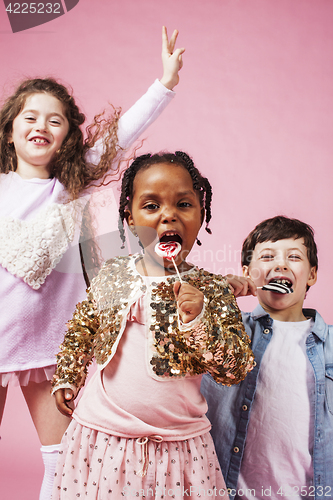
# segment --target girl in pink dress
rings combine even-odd
[[[75,253],[76,260],[80,263],[78,244],[82,214],[93,184],[100,185],[107,175],[118,169],[120,150],[129,146],[159,115],[173,97],[172,89],[178,82],[178,72],[182,65],[182,49],[174,50],[177,30],[169,41],[164,27],[163,30],[162,58],[164,74],[133,107],[119,119],[119,111],[109,118],[95,118],[85,141],[80,127],[86,119],[65,87],[52,79],[25,80],[5,103],[0,113],[0,290],[1,297],[0,350],[0,422],[3,413],[9,380],[14,380],[20,384],[42,444],[42,451],[46,472],[40,498],[46,500],[50,498],[59,444],[70,420],[58,412],[50,395],[50,382],[55,370],[55,357],[65,330],[65,323],[78,301],[84,298],[86,288],[82,273],[65,268],[66,256]]]
[[[228,385],[238,383],[253,366],[253,357],[236,302],[225,279],[193,266],[186,260],[205,218],[207,232],[211,213],[211,186],[196,168],[187,153],[139,156],[124,174],[120,201],[121,237],[125,239],[122,223],[125,218],[129,228],[139,239],[145,253],[108,260],[89,287],[87,299],[77,306],[58,356],[58,366],[53,383],[57,406],[64,415],[73,415],[73,420],[63,438],[52,496],[52,500],[71,500],[79,497],[100,500],[134,497],[163,499],[209,497],[228,498],[210,434],[210,424],[205,415],[207,408],[206,402],[200,392],[200,381],[203,373],[210,372],[216,381]],[[94,356],[98,367],[73,413],[69,405],[84,383],[88,366]],[[173,262],[156,254],[155,247],[163,244],[167,247],[178,246],[179,252]]]

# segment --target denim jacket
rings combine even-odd
[[[272,331],[273,321],[259,304],[252,313],[243,313],[243,321],[247,332],[251,340],[256,363],[254,368],[241,383],[232,387],[226,387],[216,383],[208,374],[203,377],[201,390],[208,403],[209,409],[207,415],[212,424],[212,434],[221,468],[228,488],[231,500],[235,497],[240,469],[245,446],[252,405],[255,397],[256,387],[262,358],[272,337]],[[313,368],[315,380],[315,417],[314,421],[313,480],[313,489],[309,498],[317,499],[333,498],[333,327],[327,325],[316,311],[311,309],[306,309],[302,311],[306,317],[312,317],[314,321],[312,332],[306,339],[306,348],[308,357]]]

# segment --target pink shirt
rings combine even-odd
[[[142,295],[132,307],[127,318],[126,327],[116,352],[114,356],[104,370],[96,372],[86,387],[73,416],[80,424],[112,435],[130,438],[155,435],[161,436],[165,441],[182,440],[201,435],[209,431],[211,426],[205,414],[207,410],[207,404],[200,391],[201,375],[179,379],[156,380],[152,378],[147,369],[146,337],[144,299]],[[158,277],[152,280],[158,281]]]

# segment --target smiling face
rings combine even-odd
[[[155,246],[157,242],[175,241],[181,244],[181,251],[174,260],[182,272],[191,268],[185,261],[194,243],[203,219],[203,210],[201,206],[198,191],[194,190],[191,176],[185,168],[174,163],[159,163],[139,171],[135,177],[133,187],[133,197],[127,215],[127,221],[130,228],[137,233],[145,250],[144,262],[148,275],[155,276],[175,273],[173,262],[158,257],[155,251]]]
[[[22,178],[48,178],[50,174],[49,169],[50,164],[56,152],[61,146],[68,132],[69,128],[68,120],[65,115],[62,103],[52,95],[45,93],[34,93],[27,97],[23,108],[13,121],[12,131],[9,137],[9,142],[14,144],[17,160],[17,167],[16,171]]]
[[[312,285],[316,282],[317,274],[316,268],[310,265],[307,254],[307,249],[304,244],[304,238],[295,239],[291,238],[275,241],[277,242],[268,241],[261,243],[257,243],[254,249],[250,265],[243,267],[244,276],[250,277],[258,288],[276,279],[285,280],[291,284],[293,289],[293,293],[281,295],[281,294],[268,291],[258,290],[258,299],[265,311],[269,312],[272,318],[283,321],[301,321],[305,319],[302,309],[307,287]]]

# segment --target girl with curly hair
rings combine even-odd
[[[174,95],[172,89],[178,82],[184,49],[174,49],[178,31],[174,32],[169,42],[165,27],[163,28],[162,47],[163,77],[152,85],[144,96],[123,116],[117,111],[110,117],[97,116],[87,132],[85,141],[80,126],[86,121],[68,90],[52,78],[25,80],[4,104],[0,112],[0,291],[1,296],[0,351],[0,421],[3,413],[9,381],[16,380],[20,385],[42,445],[41,451],[46,468],[40,499],[49,500],[53,481],[57,452],[61,438],[70,420],[58,412],[50,395],[50,381],[55,370],[55,355],[58,350],[69,313],[84,296],[85,284],[82,274],[59,271],[56,266],[63,259],[71,244],[79,252],[77,244],[82,214],[92,187],[107,183],[117,169],[121,150],[130,146],[137,138],[159,115]]]

